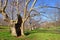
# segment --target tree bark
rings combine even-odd
[[[11,35],[13,36],[17,36],[15,27],[11,27]]]
[[[10,27],[11,35],[13,36],[17,36],[16,32],[15,25],[12,21]]]
[[[21,27],[21,35],[24,36],[24,22],[22,22]]]

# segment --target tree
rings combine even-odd
[[[31,0],[25,0],[25,1],[23,0],[25,2],[24,10],[23,13],[25,13],[23,14],[23,18],[21,17],[19,8],[20,6],[19,6],[19,0],[16,0],[16,3],[15,0],[13,0],[15,2],[15,6],[17,6],[16,9],[17,10],[17,20],[13,20],[13,12],[12,12],[12,19],[10,19],[9,15],[6,13],[6,11],[5,12],[6,9],[8,4],[8,0],[3,0],[4,1],[4,6],[2,7],[2,0],[0,0],[0,12],[4,16],[4,21],[6,21],[10,23],[9,27],[10,25],[11,33],[13,36],[20,36],[20,35],[24,35],[24,24],[30,16],[30,14],[33,11],[33,8],[37,0],[34,0],[34,2],[32,4],[31,8],[29,9],[29,11],[27,11],[28,10],[28,6]],[[28,16],[26,14],[28,14]],[[26,1],[26,2],[25,1]],[[20,3],[21,4],[21,3]],[[13,11],[13,10],[12,10]]]

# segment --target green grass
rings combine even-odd
[[[10,32],[9,31],[9,27],[3,26],[4,27],[0,26],[0,40],[60,40],[60,27],[58,28],[53,27],[55,28],[48,28],[50,29],[46,28],[41,28],[30,31],[26,31],[25,34],[30,34],[23,37],[18,37],[20,38],[11,36]]]
[[[60,40],[60,34],[56,34],[48,33],[33,33],[35,34],[31,34],[27,37],[31,40]]]

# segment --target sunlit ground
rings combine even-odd
[[[11,36],[10,32],[9,31],[9,27],[4,26],[0,26],[0,40],[60,40],[60,27],[55,28],[57,27],[55,27],[47,29],[49,28],[41,28],[30,31],[25,31],[25,36],[23,37],[15,37]],[[28,34],[30,35],[27,35]]]

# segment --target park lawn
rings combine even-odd
[[[59,32],[55,31],[54,32],[55,28],[54,30],[50,30],[52,28],[48,29],[49,30],[48,32],[47,30],[47,29],[38,29],[26,32],[27,33],[28,33],[30,34],[23,37],[15,37],[11,36],[10,32],[9,31],[9,27],[1,27],[0,30],[0,40],[60,40],[60,32],[58,31]]]

